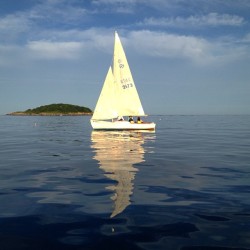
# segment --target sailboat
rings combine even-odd
[[[117,32],[115,32],[114,52],[113,57],[113,62],[108,71],[97,103],[92,117],[90,121],[94,130],[155,130],[155,123],[151,122],[135,122],[124,119],[124,117],[141,117],[146,116],[143,109],[129,66],[122,44]]]

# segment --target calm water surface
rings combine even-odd
[[[154,116],[150,118],[158,124],[155,133],[127,132],[93,132],[89,123],[89,117],[22,117],[0,116],[0,250],[25,249],[120,249],[250,249],[250,116]]]

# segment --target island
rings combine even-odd
[[[29,109],[25,111],[20,111],[9,113],[6,115],[21,116],[76,116],[87,115],[91,115],[93,114],[92,110],[86,107],[76,105],[59,103],[57,104],[53,104],[41,106],[33,109]]]

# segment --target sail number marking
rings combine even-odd
[[[132,82],[130,81],[132,80],[128,77],[129,78],[124,78],[120,80],[121,84],[128,83]]]
[[[125,89],[133,87],[133,84],[131,83],[127,83],[129,84],[124,84],[123,83],[122,88]]]
[[[129,77],[127,78],[121,79],[120,81],[122,85],[122,88],[125,89],[133,87],[133,84],[130,78]]]

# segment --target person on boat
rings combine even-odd
[[[134,123],[133,117],[131,116],[129,116],[129,120],[128,120],[130,123]]]
[[[143,123],[143,122],[139,116],[137,119],[137,123]]]
[[[124,121],[124,120],[123,116],[118,116],[117,121]]]

